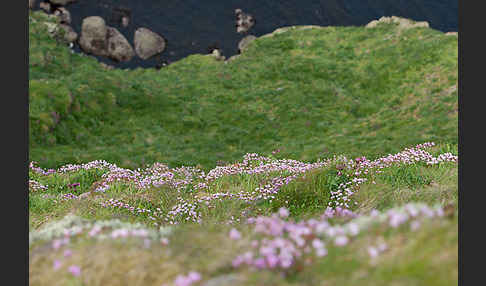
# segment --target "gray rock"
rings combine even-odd
[[[98,16],[91,16],[83,19],[81,30],[81,35],[79,40],[79,44],[81,48],[84,52],[89,53],[100,56],[107,56],[107,41],[108,31],[104,19]]]
[[[51,9],[51,7],[50,3],[46,2],[40,2],[39,5],[39,7],[47,13],[50,13]]]
[[[221,50],[215,49],[214,49],[211,54],[216,60],[220,60],[224,61],[225,59],[224,55],[223,57],[222,55],[220,51]]]
[[[429,26],[428,22],[424,21],[420,22],[416,22],[412,20],[400,17],[395,16],[387,17],[383,16],[378,20],[374,20],[368,23],[365,27],[366,28],[372,28],[376,27],[379,23],[394,23],[398,24],[399,29],[407,29],[420,27],[424,27],[428,28]]]
[[[64,30],[64,38],[68,43],[72,43],[75,42],[78,37],[78,35],[69,25],[63,24],[61,24],[58,26]]]
[[[248,44],[257,38],[257,37],[253,35],[249,35],[245,37],[238,43],[238,52],[241,53],[247,48]]]
[[[117,61],[128,61],[132,59],[135,53],[132,47],[125,37],[115,28],[106,26],[105,22],[100,16],[93,16],[83,19],[81,34],[79,41],[80,47],[84,52],[100,56],[106,56]]]
[[[164,51],[166,46],[165,39],[156,33],[146,28],[138,28],[135,32],[134,37],[134,41],[135,51],[139,57],[145,60],[151,57]]]
[[[54,15],[58,17],[61,23],[66,24],[71,24],[71,15],[69,11],[63,7],[60,7],[54,11]]]
[[[64,6],[72,2],[74,2],[77,0],[51,0],[49,1],[53,4],[60,5]]]
[[[117,61],[129,61],[136,55],[132,47],[126,38],[116,29],[112,27],[108,27],[108,39],[107,43],[108,57]]]
[[[236,19],[236,25],[237,33],[245,33],[249,30],[254,26],[256,22],[252,15],[244,13],[241,9],[237,8],[239,9],[235,9]]]

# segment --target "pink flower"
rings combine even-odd
[[[312,242],[312,246],[316,249],[320,249],[324,247],[324,243],[320,240],[318,239],[314,239]]]
[[[52,247],[57,250],[58,249],[59,249],[62,244],[62,241],[58,239],[56,239],[52,241]]]
[[[285,218],[289,216],[289,212],[286,208],[282,207],[281,207],[278,212],[278,213],[281,218]]]
[[[62,264],[59,260],[56,259],[53,264],[54,271],[55,270],[56,270],[60,268]]]
[[[326,248],[320,248],[316,250],[316,254],[318,257],[322,257],[327,255],[328,252]]]
[[[81,274],[81,270],[79,266],[75,265],[73,265],[69,267],[68,270],[72,275],[77,277],[78,276]]]
[[[72,255],[72,251],[68,249],[67,248],[64,252],[64,257],[68,257]]]
[[[201,276],[198,272],[192,271],[188,274],[187,278],[193,282],[196,282],[200,280],[201,280]]]
[[[374,247],[368,247],[368,253],[372,259],[373,258],[374,258],[378,256],[379,255],[379,251]]]
[[[201,279],[201,275],[197,272],[191,271],[187,276],[179,275],[176,278],[174,282],[175,286],[189,286],[193,283],[198,281]]]
[[[338,246],[343,246],[347,244],[349,240],[346,236],[339,236],[337,237],[336,237],[335,241],[335,245]]]
[[[235,240],[237,240],[241,238],[241,234],[234,228],[232,230],[231,228],[229,235],[230,239]]]

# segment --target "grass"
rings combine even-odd
[[[458,282],[457,164],[455,160],[431,164],[422,159],[411,164],[396,161],[363,171],[355,157],[366,156],[366,163],[426,141],[438,141],[437,145],[413,149],[437,158],[457,155],[457,38],[426,28],[397,31],[393,24],[367,29],[363,27],[324,27],[317,29],[294,29],[255,40],[241,56],[226,64],[205,55],[192,55],[162,69],[106,70],[93,58],[69,52],[58,36],[50,37],[42,21],[53,21],[40,12],[29,12],[29,157],[44,169],[101,160],[118,165],[93,168],[94,163],[69,171],[55,170],[47,175],[29,167],[29,285],[176,285],[176,278],[197,270],[203,280],[192,285],[453,285]],[[317,237],[325,241],[327,256],[304,254],[288,270],[274,269],[257,270],[247,266],[233,267],[234,258],[269,238],[258,231],[247,219],[262,216],[275,220],[284,207],[289,211],[288,223],[320,219],[346,195],[344,184],[352,191],[348,208],[355,216],[333,217],[324,220],[337,229],[365,220],[373,221],[343,246],[337,246],[331,236],[316,233],[305,237],[306,241]],[[399,209],[412,203],[443,207],[445,216],[420,216],[398,226],[391,224]],[[370,257],[369,247],[385,243],[388,247],[376,257]],[[117,231],[144,231],[148,233],[114,239]],[[242,158],[245,153],[256,153],[267,156],[247,160]],[[229,232],[236,228],[242,236],[236,240],[230,239]],[[373,215],[373,210],[391,216],[382,221]],[[69,266],[80,266],[81,276],[70,273]],[[251,172],[231,172],[245,165]],[[301,161],[282,161],[283,157]],[[302,162],[321,162],[313,165]]]
[[[93,58],[69,52],[68,48],[47,35],[42,14],[35,12],[30,14],[29,38],[30,160],[38,161],[41,166],[54,168],[69,163],[79,163],[102,159],[130,168],[144,167],[154,162],[165,162],[172,167],[198,164],[207,170],[214,167],[218,161],[231,162],[250,152],[265,154],[281,148],[280,157],[309,161],[335,154],[376,156],[397,151],[405,147],[428,141],[457,144],[457,89],[451,89],[457,82],[457,39],[432,29],[422,28],[406,30],[398,34],[394,25],[382,25],[373,30],[360,27],[329,27],[302,30],[294,29],[269,37],[260,37],[250,44],[247,51],[234,61],[225,64],[205,55],[192,55],[162,69],[106,70]]]
[[[31,169],[31,177],[50,189],[42,191],[32,191],[29,195],[29,212],[31,233],[41,232],[68,213],[95,222],[117,219],[129,223],[138,223],[150,230],[171,228],[168,245],[160,245],[155,239],[148,248],[140,239],[111,239],[99,241],[84,234],[71,236],[72,242],[60,250],[42,252],[42,248],[51,248],[45,239],[30,245],[30,280],[32,285],[109,285],[130,281],[130,285],[163,285],[190,271],[196,271],[202,275],[203,280],[218,279],[238,285],[326,285],[363,283],[367,285],[451,285],[457,282],[457,163],[448,161],[430,166],[421,161],[411,164],[398,163],[361,175],[367,181],[357,186],[358,190],[353,197],[356,204],[351,208],[355,213],[367,216],[371,209],[386,212],[413,202],[445,206],[452,203],[452,215],[423,221],[419,230],[411,230],[409,223],[394,229],[378,223],[354,237],[346,247],[335,247],[328,241],[328,254],[323,258],[309,257],[284,275],[278,271],[255,271],[247,267],[231,268],[231,260],[249,248],[251,241],[262,239],[245,222],[247,217],[269,216],[283,207],[288,208],[292,220],[302,221],[317,217],[324,212],[331,198],[330,192],[338,190],[338,185],[354,178],[337,174],[339,164],[346,159],[339,157],[326,165],[306,172],[281,187],[274,199],[259,200],[249,203],[227,198],[213,202],[209,208],[202,203],[198,209],[202,214],[202,221],[196,224],[183,218],[175,219],[180,224],[176,227],[157,219],[158,225],[154,225],[149,214],[133,212],[119,208],[104,208],[99,205],[110,198],[117,199],[136,207],[168,213],[180,198],[193,205],[204,195],[228,191],[235,194],[242,191],[250,192],[287,172],[269,172],[257,174],[224,175],[212,181],[207,189],[199,190],[193,189],[201,179],[196,179],[186,187],[160,186],[143,190],[135,188],[132,183],[113,182],[111,187],[103,193],[95,193],[83,199],[61,200],[61,195],[71,191],[66,186],[84,180],[80,190],[89,191],[103,178],[110,173],[107,169],[80,169],[64,173],[56,172],[43,176]],[[457,155],[457,145],[443,144],[426,149],[437,158],[447,150]],[[376,258],[370,258],[367,249],[379,242],[386,243],[388,249]],[[236,242],[228,238],[228,231],[236,226],[245,237]],[[67,271],[70,264],[83,268],[83,276],[75,277]],[[335,225],[346,223],[349,219],[329,219]],[[61,269],[53,269],[52,264],[57,260],[62,261]],[[62,249],[73,251],[73,256],[63,257]],[[258,168],[258,160],[250,164]],[[53,198],[43,198],[51,194]]]

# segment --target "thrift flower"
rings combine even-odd
[[[230,239],[235,240],[237,240],[241,238],[241,236],[240,232],[239,232],[234,228],[232,229],[231,230],[229,234]]]
[[[335,245],[338,246],[342,246],[346,245],[349,241],[349,239],[345,236],[340,236],[336,237],[335,241]]]
[[[61,267],[62,263],[58,260],[56,259],[53,264],[54,271],[55,270],[57,270]]]
[[[282,207],[281,207],[278,212],[278,213],[281,218],[285,218],[289,216],[289,212],[286,208]]]
[[[81,274],[81,270],[79,266],[75,265],[73,265],[69,267],[68,270],[72,275],[76,277],[80,275]]]

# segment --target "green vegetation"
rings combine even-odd
[[[192,55],[163,69],[107,70],[91,57],[70,52],[58,36],[49,36],[43,21],[55,21],[40,12],[29,12],[29,155],[42,169],[31,163],[29,169],[29,280],[32,285],[347,285],[456,285],[458,280],[457,39],[426,27],[397,31],[395,24],[381,24],[372,30],[361,27],[324,27],[316,29],[293,29],[256,39],[241,56],[228,63],[220,62],[208,55]],[[285,216],[287,225],[323,220],[339,231],[352,224],[360,224],[360,230],[341,246],[332,235],[315,232],[304,236],[306,243],[318,237],[325,243],[326,253],[322,256],[304,250],[288,269],[256,269],[246,265],[235,266],[235,259],[247,251],[259,250],[251,244],[268,239],[248,219],[264,216],[276,226]],[[191,271],[198,272],[202,281],[191,284],[178,283],[177,279]],[[346,215],[339,215],[338,204],[345,195],[351,197]],[[406,206],[421,212],[417,217],[409,216],[403,222],[400,213]],[[387,245],[378,255],[371,251],[379,245]],[[258,153],[267,157],[242,157],[247,153]],[[438,208],[437,213],[422,207],[420,203]],[[438,143],[420,147],[414,145],[429,141]]]
[[[70,52],[66,46],[49,37],[40,12],[31,13],[29,30],[30,122],[30,159],[45,167],[57,167],[69,163],[80,163],[102,159],[130,168],[142,167],[153,162],[165,162],[172,167],[184,165],[200,165],[206,169],[213,168],[218,161],[231,162],[250,152],[265,154],[281,148],[280,157],[308,161],[339,154],[373,157],[398,151],[408,146],[428,141],[457,144],[457,88],[451,88],[457,85],[457,39],[432,29],[418,28],[397,32],[394,25],[380,25],[374,29],[359,27],[324,27],[320,29],[293,29],[273,36],[256,39],[241,56],[228,63],[218,61],[207,55],[192,55],[162,69],[106,70],[93,58]]]

